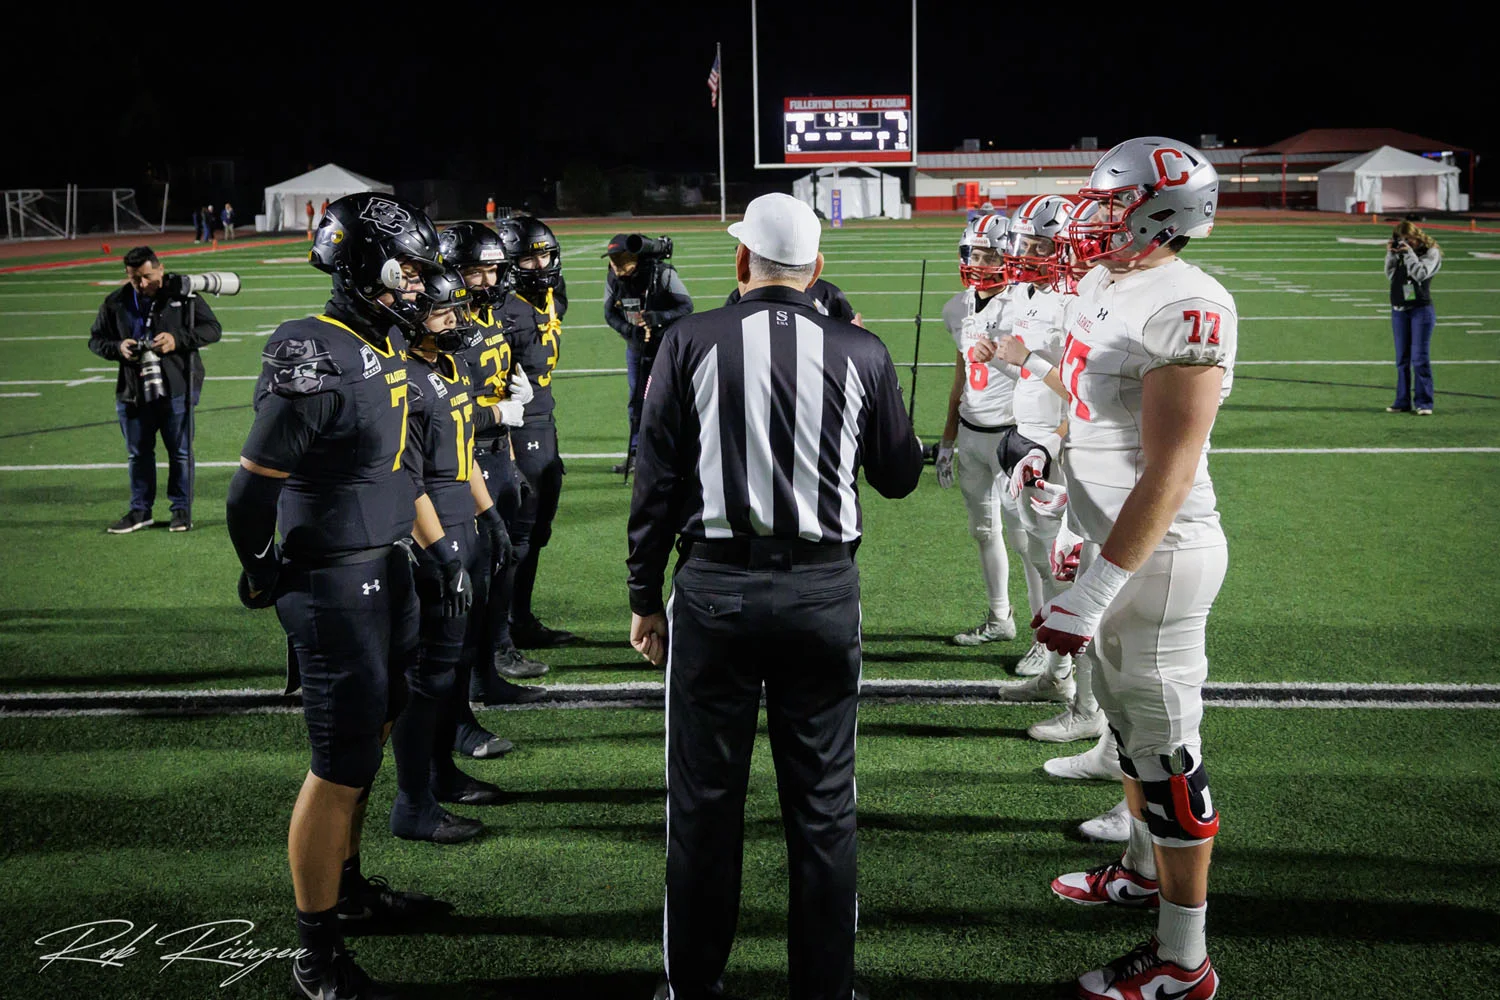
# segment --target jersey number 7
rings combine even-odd
[[[1191,322],[1192,328],[1187,338],[1187,343],[1195,344],[1202,343],[1202,332],[1207,329],[1207,344],[1212,345],[1220,345],[1220,327],[1221,317],[1219,313],[1213,312],[1204,312],[1197,310],[1183,310],[1183,320]]]
[[[1091,419],[1091,410],[1079,397],[1078,383],[1080,375],[1085,370],[1090,347],[1069,334],[1065,344],[1061,377],[1068,389],[1073,405],[1073,412],[1081,420],[1087,421]]]

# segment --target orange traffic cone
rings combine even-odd
[[[104,254],[108,254],[111,252],[109,243],[101,243],[101,250]]]
[[[211,249],[216,251],[217,247],[217,239],[216,237],[211,240]]]
[[[1474,218],[1470,218],[1470,230],[1477,230],[1477,220]]]

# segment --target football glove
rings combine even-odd
[[[269,580],[260,580],[252,581],[248,573],[242,569],[237,588],[239,599],[244,607],[255,610],[274,606],[277,596],[277,576],[273,575]]]
[[[1071,582],[1075,579],[1081,556],[1082,539],[1069,529],[1064,518],[1048,555],[1054,580],[1064,582]]]
[[[1065,514],[1068,497],[1065,487],[1059,484],[1050,483],[1041,479],[1036,479],[1032,484],[1029,502],[1032,509],[1037,515],[1049,519],[1059,519]]]
[[[508,399],[519,403],[523,406],[531,402],[534,396],[534,390],[528,377],[520,365],[516,364],[512,366],[511,374],[508,383]]]
[[[1007,487],[1009,494],[1012,498],[1018,498],[1023,489],[1040,480],[1049,459],[1048,453],[1040,447],[1034,447],[1021,459],[1014,466],[1009,476]]]
[[[1032,619],[1036,641],[1055,653],[1074,655],[1082,653],[1093,639],[1105,611],[1131,577],[1131,573],[1110,562],[1101,555],[1093,560],[1088,570],[1081,574],[1070,588],[1060,594]]]
[[[955,448],[953,439],[943,439],[940,443],[936,452],[935,463],[938,485],[944,489],[952,488],[955,481]]]
[[[431,560],[420,560],[416,568],[416,586],[421,602],[439,609],[442,618],[456,618],[467,614],[472,602],[472,581],[453,547],[454,543],[446,538],[441,538],[424,550]]]
[[[491,506],[477,515],[478,526],[487,537],[490,549],[492,574],[499,571],[513,559],[513,546],[507,528],[496,506]]]
[[[497,406],[499,413],[499,422],[508,427],[521,427],[524,422],[524,403],[515,399],[507,399],[499,402]]]

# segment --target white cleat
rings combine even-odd
[[[1104,712],[1096,710],[1092,713],[1081,713],[1070,707],[1056,717],[1032,725],[1027,731],[1029,736],[1037,741],[1062,743],[1095,738],[1107,731],[1108,725]]]
[[[982,623],[967,631],[953,636],[952,641],[959,646],[975,646],[994,641],[1009,641],[1016,637],[1016,626],[1010,617],[998,621],[987,617]]]
[[[1039,643],[1034,642],[1029,650],[1017,663],[1015,667],[1015,675],[1023,677],[1029,677],[1041,675],[1045,672],[1046,666],[1047,648]]]
[[[1130,837],[1131,819],[1126,801],[1122,801],[1108,812],[1083,822],[1078,826],[1078,834],[1088,840],[1098,842],[1128,842]]]
[[[1044,763],[1043,768],[1048,774],[1058,778],[1074,780],[1122,780],[1122,771],[1119,761],[1118,747],[1111,732],[1106,731],[1093,748],[1081,754],[1050,759]]]
[[[1065,675],[1059,676],[1045,673],[1022,681],[999,685],[997,693],[1001,699],[1019,702],[1037,702],[1052,701],[1066,704],[1072,701],[1076,692],[1076,682],[1070,668]]]

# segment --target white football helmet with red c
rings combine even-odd
[[[1069,217],[1070,201],[1058,195],[1043,195],[1030,198],[1010,219],[1006,237],[1004,261],[1009,281],[1027,283],[1052,280],[1055,275],[1059,245],[1057,239]]]
[[[960,278],[966,286],[983,292],[1006,285],[1002,256],[1004,248],[1003,243],[1008,226],[1006,217],[984,213],[967,224],[959,242]],[[974,250],[986,251],[976,256]]]
[[[1217,171],[1202,153],[1190,145],[1166,137],[1152,136],[1127,140],[1108,150],[1096,164],[1087,187],[1080,190],[1079,198],[1097,203],[1100,209],[1090,220],[1077,219],[1071,226],[1076,262],[1105,259],[1126,263],[1141,258],[1179,236],[1204,237],[1212,231],[1220,186]]]

